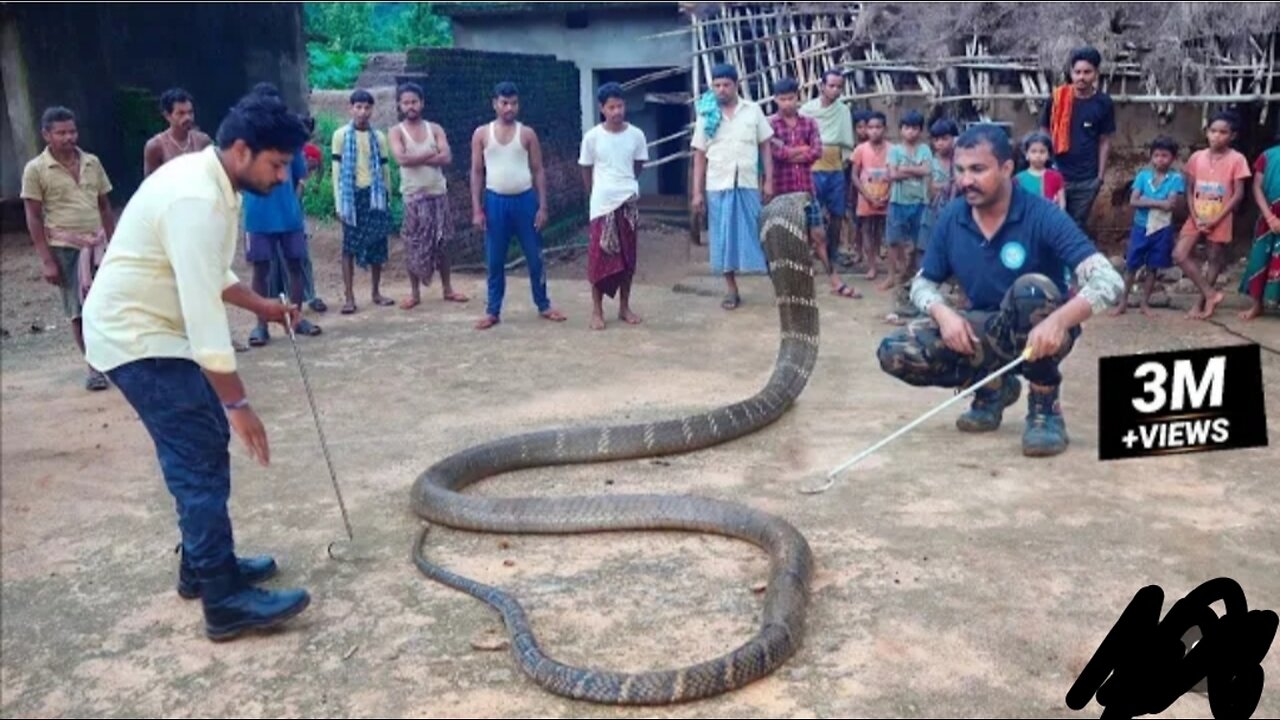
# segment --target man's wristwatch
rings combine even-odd
[[[247,396],[241,398],[241,399],[231,403],[223,403],[224,410],[230,411],[237,410],[249,407],[249,403]]]

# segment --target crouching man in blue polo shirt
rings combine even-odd
[[[971,408],[956,421],[960,431],[989,432],[999,428],[1005,408],[1017,402],[1022,390],[1016,372],[1030,382],[1023,451],[1026,456],[1052,456],[1066,451],[1068,438],[1059,402],[1060,364],[1070,351],[1084,321],[1117,302],[1123,287],[1122,278],[1066,213],[1051,202],[1021,189],[1012,179],[1014,168],[1011,144],[1003,128],[977,124],[957,139],[954,165],[955,179],[964,199],[956,198],[940,212],[919,273],[911,285],[911,301],[930,319],[921,319],[885,337],[877,352],[883,370],[912,385],[965,388],[1032,347],[1031,359],[975,393]],[[970,301],[970,309],[960,313],[946,304],[939,285],[954,276]],[[1073,268],[1079,289],[1075,297],[1067,300],[1066,270]]]

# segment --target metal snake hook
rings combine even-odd
[[[897,431],[856,455],[828,473],[824,483],[816,487],[803,487],[798,490],[801,494],[814,495],[824,493],[833,486],[837,477],[846,470],[875,452],[890,442],[911,430],[932,416],[972,394],[992,380],[1000,377],[1012,370],[1025,361],[1031,359],[1032,349],[1029,345],[1021,355],[983,379],[922,415]]]
[[[297,366],[301,375],[322,450],[338,502],[349,543],[354,545],[354,536],[353,532],[327,444],[319,418],[314,398],[309,381],[296,339],[292,320],[290,313],[286,311],[285,323],[293,350]],[[342,559],[334,554],[333,549],[336,541],[328,544],[326,551],[331,560],[341,561]],[[282,292],[279,299],[287,308],[289,304],[287,296]]]

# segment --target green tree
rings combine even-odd
[[[447,47],[452,45],[451,24],[448,19],[434,14],[430,3],[411,3],[408,11],[404,13],[395,30],[395,42],[400,48],[425,47]]]

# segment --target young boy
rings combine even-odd
[[[880,246],[885,234],[885,225],[890,193],[890,181],[887,160],[889,145],[885,140],[886,117],[881,111],[870,112],[866,122],[867,139],[856,148],[852,157],[851,184],[856,191],[858,202],[856,215],[860,223],[863,254],[868,268],[866,276],[868,280],[876,280]]]
[[[932,175],[932,153],[927,144],[921,142],[924,120],[922,114],[914,110],[907,113],[900,123],[901,143],[893,144],[888,151],[887,162],[891,187],[886,234],[886,240],[889,246],[890,273],[879,289],[887,291],[908,284],[913,273],[916,251],[921,243],[921,228],[926,204],[929,198],[929,182]]]
[[[774,96],[780,112],[767,118],[773,131],[770,145],[775,171],[774,194],[804,193],[811,201],[806,213],[810,241],[829,278],[832,293],[849,298],[858,298],[859,294],[842,281],[834,266],[827,240],[827,232],[822,223],[822,207],[815,193],[812,166],[824,154],[819,125],[813,118],[800,114],[799,85],[793,78],[784,78],[774,85]]]
[[[1192,319],[1208,319],[1225,296],[1213,286],[1222,268],[1224,252],[1232,237],[1232,216],[1244,198],[1244,181],[1252,175],[1245,157],[1230,147],[1236,128],[1235,115],[1222,111],[1212,118],[1206,130],[1209,147],[1192,154],[1184,168],[1186,188],[1191,197],[1191,212],[1181,232],[1173,257],[1186,276],[1198,286],[1202,295],[1201,301],[1188,313]],[[1202,236],[1209,242],[1209,273],[1202,276],[1197,262],[1190,256],[1194,246]]]
[[[863,259],[861,224],[861,219],[856,212],[859,198],[858,193],[848,193],[848,205],[851,229],[850,254],[840,259],[841,265],[846,268],[851,268],[861,263]],[[867,127],[867,121],[871,113],[866,110],[855,110],[852,114],[855,136],[855,148],[868,140]],[[852,181],[848,181],[845,186],[853,187]],[[852,165],[845,172],[851,171]]]
[[[350,97],[352,122],[337,129],[331,138],[332,178],[336,211],[343,226],[343,273],[345,301],[340,313],[351,314],[357,311],[353,286],[355,265],[371,268],[372,287],[371,300],[376,306],[390,306],[396,303],[380,293],[381,270],[388,257],[388,237],[390,230],[390,195],[391,184],[388,140],[386,134],[370,126],[375,99],[367,90],[357,89]]]
[[[587,273],[592,289],[593,311],[589,327],[594,330],[605,330],[603,296],[614,297],[620,290],[619,319],[628,324],[639,324],[642,320],[630,307],[630,293],[637,260],[637,238],[639,182],[638,177],[648,159],[647,139],[643,131],[627,122],[624,92],[619,83],[611,82],[600,86],[597,96],[605,121],[589,130],[582,139],[579,160],[589,200],[590,235]]]
[[[922,222],[922,241],[917,253],[922,257],[928,246],[933,226],[941,209],[958,195],[958,190],[956,185],[953,160],[955,141],[959,134],[959,128],[954,120],[943,118],[934,122],[930,127],[930,142],[933,152],[929,193],[930,200]]]
[[[1145,316],[1150,311],[1149,302],[1154,286],[1157,270],[1171,268],[1175,230],[1172,219],[1172,214],[1185,190],[1184,179],[1180,173],[1169,171],[1178,153],[1177,142],[1166,136],[1159,136],[1150,145],[1150,166],[1139,172],[1133,184],[1130,203],[1135,209],[1127,258],[1124,289],[1119,304],[1110,314],[1117,316],[1127,312],[1128,294],[1138,269],[1145,266],[1147,270],[1140,310]]]

